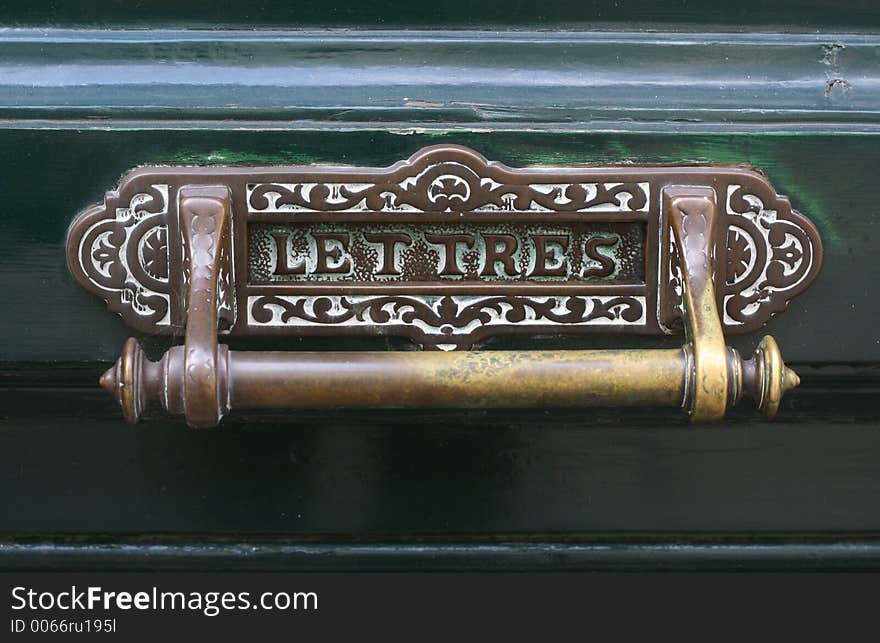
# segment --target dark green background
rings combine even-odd
[[[354,26],[362,27],[411,26],[434,28],[443,27],[510,26],[570,28],[608,25],[650,28],[671,24],[688,25],[699,24],[720,25],[737,30],[747,30],[770,24],[791,30],[847,28],[859,30],[880,26],[880,13],[875,2],[864,0],[844,2],[829,0],[742,0],[736,3],[721,3],[711,0],[556,0],[550,2],[535,2],[528,0],[504,0],[427,2],[411,0],[336,0],[330,3],[319,0],[229,0],[222,2],[199,0],[180,2],[169,0],[109,0],[89,2],[7,0],[4,9],[5,23],[47,26],[62,25],[150,25],[176,23],[208,27],[225,26],[245,27]]]

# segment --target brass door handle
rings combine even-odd
[[[232,409],[398,408],[576,406],[671,406],[684,408],[695,422],[717,421],[746,394],[768,418],[775,416],[783,394],[798,384],[798,376],[784,365],[777,344],[770,335],[762,338],[752,359],[743,359],[736,350],[726,345],[718,303],[740,295],[719,296],[718,231],[730,231],[721,221],[718,185],[688,185],[683,179],[701,177],[662,174],[655,222],[648,224],[660,246],[668,241],[669,254],[645,249],[646,261],[672,261],[676,268],[685,338],[682,348],[633,350],[354,352],[258,352],[229,350],[217,337],[240,323],[235,296],[243,294],[233,277],[255,270],[240,254],[252,256],[253,235],[245,241],[231,232],[239,223],[232,212],[241,207],[231,182],[201,183],[184,176],[176,192],[176,206],[164,210],[170,229],[180,234],[180,256],[168,264],[181,266],[183,345],[170,348],[158,363],[147,360],[135,339],[129,339],[118,362],[101,377],[101,385],[119,401],[126,421],[136,422],[148,405],[157,402],[170,413],[183,414],[191,427],[212,427]],[[792,218],[806,233],[798,243],[799,253],[810,253],[810,264],[793,287],[795,271],[782,272],[790,289],[804,287],[817,274],[822,248],[812,226],[795,213]],[[340,274],[347,260],[343,234],[326,229],[312,235],[326,245],[310,248],[323,254],[327,274]],[[69,254],[81,269],[83,256],[97,245],[87,231],[98,225],[96,211],[89,211],[70,229]],[[376,274],[395,266],[394,238],[385,231],[375,245],[389,254],[372,258]],[[535,257],[531,274],[561,270],[544,246],[540,267]],[[377,324],[386,323],[390,307],[383,314],[360,312],[361,317],[338,317]],[[493,246],[487,241],[482,251],[500,256],[498,270],[506,270],[503,239]],[[387,296],[387,306],[401,306],[403,322],[415,319],[399,295]],[[276,273],[298,275],[280,252],[274,259]],[[312,303],[313,309],[299,308],[296,314],[317,316],[331,304]],[[344,190],[321,197],[327,209],[348,194]],[[249,305],[256,295],[247,295],[249,322],[259,323],[258,307]],[[461,188],[465,204],[469,196],[450,174],[440,188]],[[457,241],[448,236],[436,243],[455,254]],[[607,286],[612,293],[630,292],[634,285],[614,283]],[[764,268],[765,299],[774,292]],[[659,318],[666,297],[662,292],[655,297]],[[769,254],[755,252],[755,260],[773,264]],[[248,208],[255,202],[253,184],[248,183]],[[663,269],[656,269],[657,289],[661,290]],[[253,287],[260,297],[265,297],[266,284]],[[569,243],[557,234],[557,250]],[[462,154],[462,148],[451,148],[445,156]],[[359,292],[345,283],[340,292]],[[478,324],[460,324],[470,333]],[[646,205],[644,220],[652,217]]]

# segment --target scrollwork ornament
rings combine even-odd
[[[792,209],[788,199],[774,195],[762,185],[750,186],[731,184],[726,187],[727,239],[726,277],[723,298],[723,316],[725,324],[755,327],[765,324],[769,318],[785,309],[789,300],[804,290],[815,277],[821,265],[822,255],[821,247],[814,240],[819,237],[810,221]]]
[[[353,177],[351,181],[305,181],[293,183],[254,183],[247,186],[249,212],[337,212],[346,211],[369,212],[499,212],[631,212],[646,211],[650,197],[650,182],[622,182],[608,181],[586,182],[549,180],[539,183],[536,176],[525,176],[514,180],[498,166],[472,154],[462,155],[454,160],[448,159],[449,154],[427,151],[417,155],[388,175],[374,182],[364,182]]]
[[[97,206],[84,213],[78,223],[85,228],[78,234],[78,244],[68,244],[68,262],[73,272],[87,288],[105,299],[110,309],[122,315],[132,326],[144,328],[167,327],[170,322],[170,299],[168,277],[167,221],[170,187],[166,184],[150,184],[142,187],[120,203],[120,192],[108,194],[104,206]]]
[[[451,345],[459,348],[473,346],[486,328],[498,325],[536,326],[548,330],[556,326],[595,326],[645,325],[645,298],[638,296],[467,296],[453,295],[423,296],[383,295],[367,296],[347,295],[287,296],[253,296],[249,302],[249,322],[256,326],[320,327],[395,326],[400,334],[409,335],[426,346]]]
[[[386,167],[243,166],[145,167],[132,170],[102,204],[81,211],[68,232],[67,263],[77,283],[104,300],[133,330],[183,335],[187,318],[185,295],[192,280],[191,253],[182,239],[177,202],[181,191],[194,185],[226,188],[231,224],[217,277],[218,332],[233,336],[341,333],[408,336],[431,347],[465,348],[496,334],[520,332],[551,334],[594,330],[649,335],[681,333],[683,278],[677,248],[661,211],[662,193],[673,185],[712,188],[720,212],[711,231],[714,286],[724,333],[747,333],[757,330],[814,281],[822,263],[821,240],[814,225],[780,196],[760,172],[742,167],[643,167],[632,165],[511,168],[462,146],[434,145]],[[613,251],[598,233],[623,230]],[[426,240],[424,230],[447,241]],[[498,240],[486,246],[485,231]],[[367,229],[373,240],[357,235]]]

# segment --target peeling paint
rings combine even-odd
[[[822,46],[823,54],[820,62],[828,68],[825,73],[826,77],[825,90],[824,88],[823,95],[826,99],[831,97],[836,88],[844,92],[848,92],[851,88],[851,84],[843,78],[840,63],[841,52],[846,49],[846,45],[839,43],[830,43]]]
[[[842,79],[838,78],[833,79],[828,81],[824,93],[825,98],[830,97],[834,89],[838,88],[844,91],[848,91],[851,88],[848,82]]]

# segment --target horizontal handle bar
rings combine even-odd
[[[691,410],[696,384],[691,346],[675,349],[617,350],[445,352],[239,352],[220,347],[217,402],[220,416],[232,409],[420,408],[499,408],[632,406],[683,407]],[[170,348],[159,362],[148,362],[136,341],[130,338],[118,363],[101,378],[101,385],[119,399],[126,419],[134,423],[148,404],[158,402],[170,413],[186,413],[186,370],[185,347]],[[742,360],[736,350],[727,348],[728,407],[747,393],[767,415],[774,414],[783,392],[797,384],[797,377],[790,369],[772,366],[782,364],[775,342],[769,337],[764,340],[752,360]]]
[[[686,382],[683,376],[686,357],[681,349],[639,351],[608,350],[544,352],[536,351],[514,352],[510,351],[409,353],[367,352],[310,353],[230,352],[228,360],[229,398],[233,408],[322,408],[345,407],[354,408],[596,406],[621,404],[666,406],[682,404]]]

